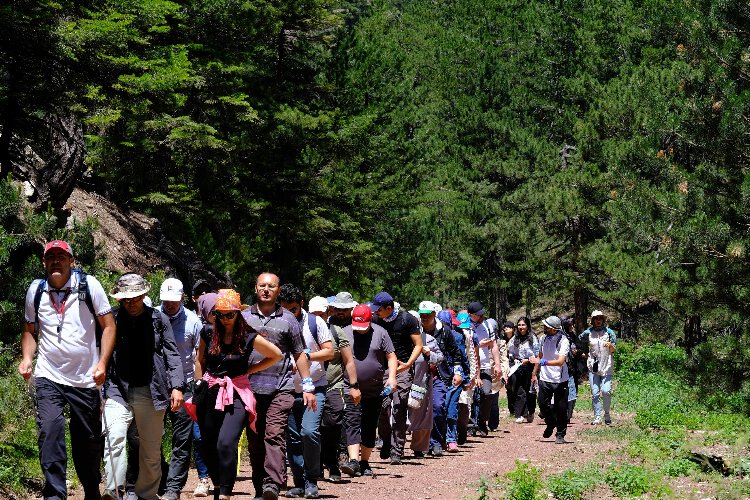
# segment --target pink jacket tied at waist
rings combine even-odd
[[[227,376],[219,377],[215,377],[207,372],[202,377],[208,384],[209,388],[218,384],[219,388],[214,409],[220,411],[224,411],[225,407],[233,405],[234,396],[234,392],[237,391],[241,399],[248,414],[248,422],[251,430],[255,431],[256,411],[256,402],[252,392],[248,376],[245,374],[232,378]]]

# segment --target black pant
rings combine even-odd
[[[557,383],[548,382],[539,380],[539,406],[545,417],[545,421],[548,429],[557,428],[556,437],[565,437],[567,426],[568,421],[567,416],[568,400],[568,381]],[[552,399],[554,395],[554,404],[551,403]]]
[[[344,419],[344,408],[343,389],[331,389],[326,394],[326,398],[321,425],[321,464],[328,467],[332,471],[338,470],[338,460],[341,437],[341,432]]]
[[[529,393],[531,385],[532,365],[528,363],[518,368],[509,381],[510,389],[509,393],[513,392],[514,406],[513,411],[516,418],[533,414],[536,409],[536,395]]]
[[[488,423],[489,430],[498,430],[500,422],[499,405],[499,392],[494,393],[489,396],[490,402],[490,411]]]
[[[72,457],[76,472],[83,487],[86,500],[100,498],[99,485],[101,478],[100,468],[104,446],[100,413],[101,401],[99,391],[95,388],[78,388],[53,382],[45,378],[36,378],[36,391],[38,442],[40,462],[45,478],[45,482],[42,493],[46,500],[62,500],[67,498],[66,476],[67,464],[65,437],[65,418],[62,411],[67,404],[70,408],[70,421],[69,425]]]
[[[344,398],[345,403],[344,418],[344,423],[347,445],[360,444],[367,448],[374,448],[376,432],[378,425],[378,420],[384,400],[390,400],[382,396],[362,397],[359,405],[354,405],[349,395],[345,393]]]
[[[232,407],[226,407],[223,411],[215,410],[212,405],[204,412],[198,414],[198,423],[202,438],[201,443],[201,453],[208,468],[209,474],[214,485],[218,486],[221,495],[231,495],[236,480],[238,457],[237,451],[240,437],[248,422],[248,414],[244,407],[244,402],[240,399],[239,394],[235,392]]]
[[[477,388],[479,396],[479,409],[477,423],[476,422],[478,430],[484,432],[488,432],[488,423],[490,418],[490,414],[492,402],[492,374],[490,369],[480,371],[480,378],[482,382],[481,386]]]

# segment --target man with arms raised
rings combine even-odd
[[[92,276],[86,276],[83,287],[84,274],[73,270],[74,256],[69,244],[61,240],[53,240],[45,246],[43,262],[47,276],[46,280],[35,280],[28,289],[25,306],[25,324],[22,334],[22,360],[18,367],[19,372],[27,381],[31,378],[34,352],[39,352],[34,374],[36,384],[38,443],[41,467],[45,477],[42,494],[45,499],[61,500],[67,498],[66,475],[67,456],[66,452],[64,406],[70,405],[70,433],[73,463],[84,490],[85,500],[99,499],[100,465],[103,449],[99,391],[97,387],[104,383],[107,364],[113,350],[115,339],[115,325],[107,295],[99,282]],[[101,327],[101,353],[97,348],[96,323]]]

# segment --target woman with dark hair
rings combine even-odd
[[[576,347],[577,337],[574,322],[572,318],[565,315],[561,317],[562,330],[570,345],[570,348],[567,360],[568,370],[569,375],[567,413],[569,423],[572,418],[573,411],[576,403],[579,380],[582,373],[580,369],[582,352]]]
[[[283,355],[278,348],[256,333],[244,320],[240,313],[241,305],[239,294],[231,289],[218,290],[212,314],[215,320],[214,328],[204,328],[196,357],[195,375],[196,381],[195,394],[205,391],[205,397],[196,405],[197,419],[202,437],[201,452],[206,462],[211,479],[215,486],[214,498],[218,500],[230,500],[237,473],[237,447],[242,431],[248,424],[254,429],[255,416],[255,400],[249,384],[248,374],[263,370],[279,361]],[[249,356],[254,349],[266,359],[249,367]],[[199,387],[203,384],[208,384],[208,389]]]
[[[508,384],[508,398],[513,400],[513,413],[516,418],[516,423],[533,422],[536,405],[536,394],[531,392],[531,378],[533,367],[529,362],[529,358],[539,355],[539,341],[532,331],[530,320],[526,317],[520,317],[516,324],[516,333],[508,343],[508,350],[511,368]]]

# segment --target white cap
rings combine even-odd
[[[310,313],[321,312],[326,312],[329,306],[328,302],[326,298],[321,296],[314,296],[308,303],[308,310]]]
[[[428,314],[434,312],[435,312],[434,305],[434,303],[428,300],[425,300],[420,303],[418,307],[418,313],[421,314]]]
[[[184,291],[182,282],[178,279],[174,278],[167,278],[162,284],[160,290],[160,300],[165,301],[182,301],[183,297],[183,291]]]
[[[599,310],[594,310],[593,312],[592,310],[591,316],[592,320],[594,317],[602,316],[600,317],[606,317],[605,313]]]

